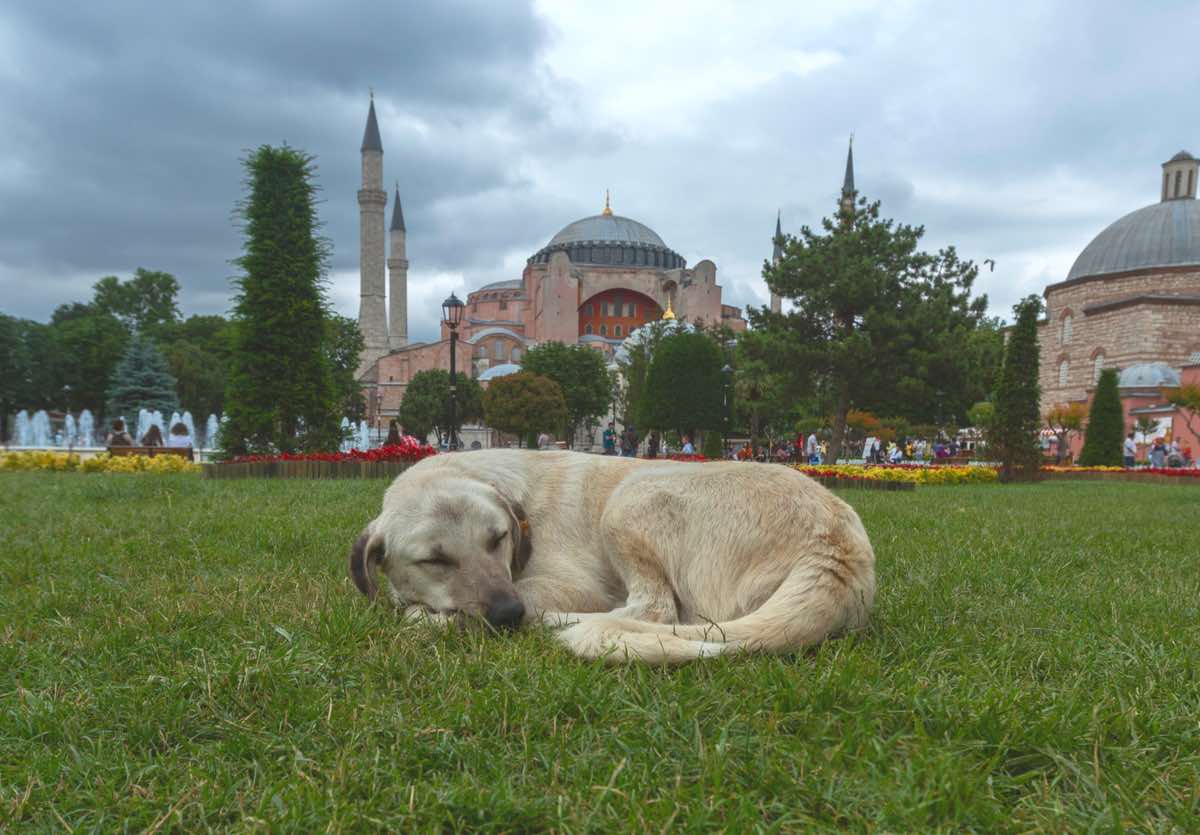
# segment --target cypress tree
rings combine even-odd
[[[1040,388],[1038,381],[1039,351],[1037,336],[1037,319],[1041,309],[1040,299],[1031,295],[1014,306],[1016,323],[1009,335],[998,379],[993,420],[989,441],[1001,464],[1001,481],[1034,480],[1039,475],[1041,454],[1037,439],[1041,423],[1039,410]]]
[[[341,440],[336,399],[326,345],[328,313],[323,288],[330,253],[327,241],[318,235],[319,223],[316,211],[313,157],[294,148],[261,146],[244,160],[248,195],[237,207],[245,235],[243,255],[234,262],[243,273],[234,280],[237,287],[233,320],[233,347],[226,398],[227,423],[221,434],[228,455],[256,451],[333,450]]]
[[[1091,406],[1085,433],[1085,441],[1077,464],[1083,466],[1123,466],[1124,415],[1118,388],[1118,372],[1114,369],[1104,369],[1101,374]]]
[[[151,340],[135,332],[125,352],[113,371],[108,390],[107,413],[112,418],[123,415],[136,419],[138,409],[157,410],[168,416],[179,408],[176,392],[176,381],[170,372],[166,359]]]

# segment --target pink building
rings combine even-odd
[[[528,259],[520,278],[488,284],[468,294],[456,350],[456,371],[484,379],[516,369],[528,347],[550,341],[586,345],[610,355],[635,328],[662,317],[669,307],[678,319],[695,323],[722,323],[739,332],[747,326],[741,309],[724,303],[714,262],[703,259],[692,267],[651,228],[633,219],[614,214],[607,201],[601,213],[569,223]],[[437,343],[408,342],[406,229],[398,189],[394,197],[391,222],[385,231],[386,194],[383,190],[383,147],[372,101],[361,148],[363,179],[358,195],[361,228],[360,247],[361,294],[359,320],[365,343],[359,376],[368,406],[368,421],[380,427],[397,414],[407,383],[421,370],[450,367],[449,332],[443,324]],[[385,293],[385,264],[389,277]]]

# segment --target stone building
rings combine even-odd
[[[1055,404],[1089,400],[1102,368],[1122,368],[1122,395],[1129,410],[1151,408],[1147,379],[1178,381],[1200,354],[1200,202],[1196,200],[1200,161],[1182,150],[1163,165],[1159,201],[1122,217],[1103,230],[1079,255],[1064,281],[1049,285],[1044,292],[1047,314],[1038,332],[1041,356],[1040,379],[1043,412]]]
[[[691,266],[652,229],[636,220],[613,213],[607,197],[602,212],[567,224],[529,257],[519,278],[488,284],[468,293],[456,351],[456,371],[487,379],[518,364],[527,348],[549,341],[586,345],[609,355],[640,325],[661,318],[668,310],[690,322],[722,323],[737,331],[747,327],[740,308],[724,303],[715,264],[706,258]],[[450,367],[449,333],[443,324],[436,343],[412,343],[407,340],[406,286],[407,282],[406,233],[398,188],[395,194],[389,229],[391,255],[384,261],[386,193],[382,189],[382,144],[372,101],[362,144],[362,189],[357,193],[360,207],[360,324],[366,345],[359,374],[368,406],[368,421],[378,426],[397,414],[407,383],[421,370]],[[384,264],[389,270],[390,322],[384,288]]]

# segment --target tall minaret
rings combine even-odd
[[[843,211],[848,211],[853,208],[856,198],[857,193],[855,188],[853,164],[853,133],[850,138],[842,191],[840,201],[840,206]]]
[[[391,350],[396,350],[407,345],[407,271],[409,262],[406,258],[406,232],[399,192],[397,182],[395,191],[390,228],[390,256],[387,261],[389,277],[389,329],[390,333],[389,342]]]
[[[774,239],[774,244],[772,260],[772,266],[778,265],[783,256],[782,243],[781,216],[777,211],[777,221]],[[770,298],[770,308],[773,313],[777,314],[781,313],[782,308],[781,304],[782,302],[781,297],[777,294],[771,291]]]
[[[362,168],[362,187],[357,193],[360,210],[360,299],[359,324],[364,340],[364,350],[360,361],[359,376],[388,350],[387,315],[385,297],[385,213],[387,198],[382,188],[382,164],[383,152],[372,95],[361,148]]]

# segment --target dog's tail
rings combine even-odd
[[[635,659],[658,664],[672,664],[734,652],[789,653],[866,625],[875,594],[874,555],[860,523],[850,533],[853,546],[829,559],[819,556],[799,563],[774,593],[760,607],[738,618],[722,623],[694,624],[666,624],[602,615],[589,616],[559,631],[557,637],[578,655],[618,662]]]

